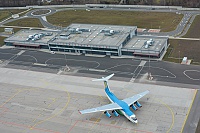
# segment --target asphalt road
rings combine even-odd
[[[34,15],[34,12],[41,11],[39,10],[44,10],[44,9],[39,9],[33,10],[27,13],[26,16],[29,17],[34,18],[38,18],[43,26],[50,29],[56,29],[60,28],[52,24],[47,21],[46,21],[42,18],[53,14],[57,12],[56,10],[52,8],[53,9],[48,8],[50,9],[46,9],[45,10],[49,10],[49,12],[45,14],[39,15]]]
[[[135,82],[139,82],[139,79],[149,72],[150,72],[157,84],[162,82],[169,83],[177,83],[181,88],[181,83],[184,86],[188,84],[192,88],[197,88],[200,84],[200,67],[192,65],[183,65],[179,64],[153,60],[149,61],[149,59],[143,60],[144,65],[140,65],[141,60],[137,59],[124,59],[105,57],[104,58],[100,57],[83,56],[83,55],[77,56],[79,55],[57,54],[52,54],[45,52],[36,51],[28,50],[24,50],[22,54],[18,54],[23,50],[17,49],[0,49],[0,60],[8,63],[8,65],[23,65],[30,66],[30,70],[33,67],[46,67],[50,69],[56,69],[55,71],[59,70],[59,69],[67,66],[72,69],[79,73],[90,73],[92,74],[97,72],[101,75],[106,75],[110,73],[115,73],[119,77],[124,77],[126,80],[126,77],[129,81],[131,77]],[[36,65],[41,64],[43,65]]]

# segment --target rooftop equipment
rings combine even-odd
[[[83,32],[90,32],[91,30],[87,28],[69,28],[68,31],[72,34],[81,34]]]
[[[101,32],[99,33],[104,33],[105,36],[111,36],[117,33],[119,33],[119,31],[117,31],[110,29],[103,29],[99,31]]]
[[[149,39],[149,40],[145,42],[144,47],[146,49],[150,47],[148,46],[152,46],[154,42],[153,39]]]
[[[28,41],[32,40],[33,41],[38,40],[45,36],[50,36],[54,33],[50,32],[47,32],[43,33],[38,33],[40,34],[36,33],[32,35],[29,35],[27,39],[25,40]]]

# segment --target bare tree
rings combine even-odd
[[[143,5],[150,5],[173,6],[193,7],[195,7],[200,8],[200,0],[124,0],[127,2],[125,2],[126,4]],[[51,5],[58,4],[85,4],[89,3],[96,4],[102,3],[107,4],[115,4],[119,3],[120,0],[119,1],[113,0],[114,1],[110,0],[52,0]],[[34,5],[39,5],[46,4],[41,2],[43,0],[0,0],[0,6],[3,7],[21,6]]]

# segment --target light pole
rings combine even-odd
[[[179,64],[180,62],[180,50],[179,52]]]
[[[66,53],[65,48],[64,50],[65,62],[67,62],[66,59]]]
[[[153,78],[150,71],[150,53],[148,49],[149,57],[149,65],[148,76],[148,80],[152,80]]]
[[[149,54],[149,74],[150,72],[150,52]]]

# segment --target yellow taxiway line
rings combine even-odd
[[[70,95],[69,92],[67,90],[65,91],[67,93],[68,96],[67,96],[68,99],[65,105],[62,109],[60,109],[60,111],[58,111],[58,113],[55,114],[50,117],[47,118],[46,119],[42,120],[34,124],[33,126],[30,127],[30,129],[34,129],[34,127],[42,123],[44,123],[45,121],[47,121],[57,116],[58,115],[66,109],[68,105],[70,100]],[[57,86],[64,89],[66,89],[64,87],[57,85],[56,86]],[[46,84],[49,84],[49,83],[45,81]],[[54,84],[55,85],[55,84]]]
[[[53,103],[56,101],[56,98],[48,98],[53,100],[52,101],[48,106],[48,109],[52,104]],[[35,122],[42,114],[41,112],[33,121],[34,124]],[[33,128],[30,124],[29,126],[32,131]]]
[[[156,98],[154,99],[156,100],[162,104],[170,110],[172,117],[172,122],[169,128],[166,132],[167,133],[169,133],[173,127],[174,125],[174,114],[173,110],[168,106],[170,105],[168,105],[161,100]]]
[[[1,105],[0,104],[0,108],[1,108],[11,100],[17,95],[21,92],[28,90],[37,90],[34,88],[32,89],[20,89],[14,94],[6,101]]]

